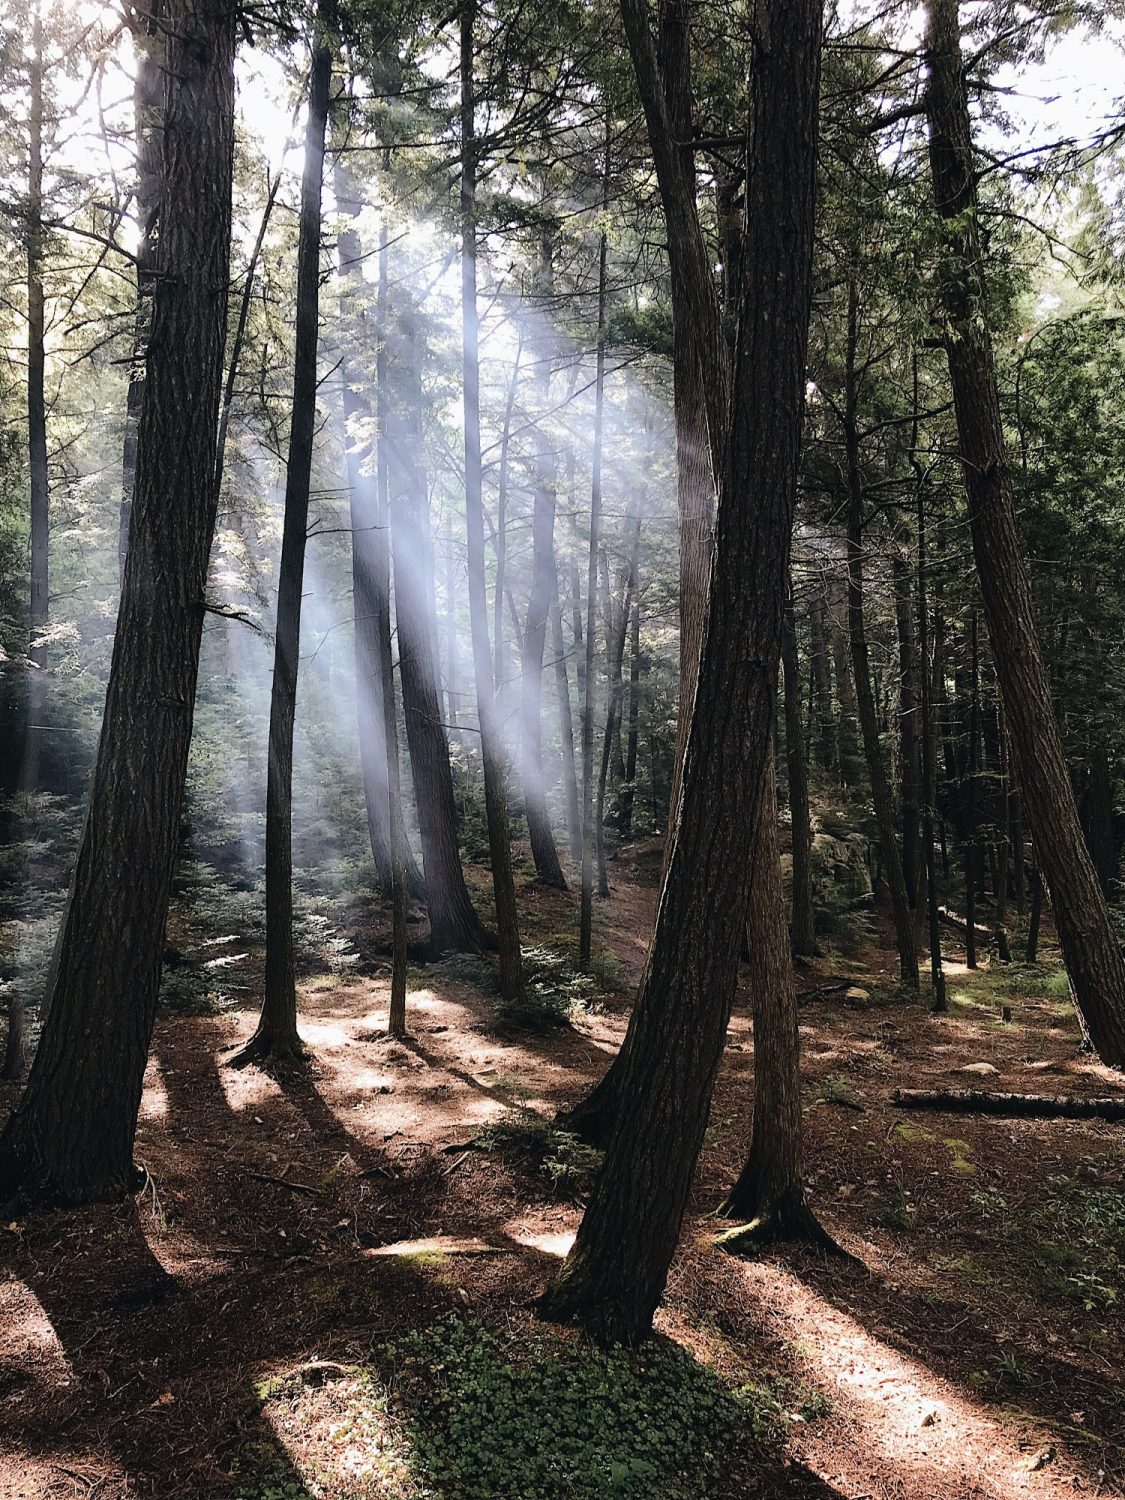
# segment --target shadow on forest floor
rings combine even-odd
[[[743,1264],[715,1250],[699,1219],[688,1225],[659,1326],[683,1350],[676,1365],[646,1377],[648,1398],[736,1419],[731,1393],[744,1387],[758,1426],[787,1425],[786,1448],[747,1445],[705,1489],[671,1489],[657,1421],[629,1418],[636,1392],[627,1368],[606,1372],[620,1425],[607,1421],[602,1397],[569,1408],[554,1382],[582,1344],[536,1323],[532,1307],[579,1221],[579,1201],[558,1192],[533,1159],[471,1149],[484,1125],[544,1123],[598,1074],[624,1029],[621,1014],[589,1015],[572,1034],[497,1036],[480,995],[437,979],[411,994],[411,1044],[386,1041],[383,986],[369,981],[316,982],[302,996],[302,1026],[314,1053],[310,1071],[277,1077],[219,1066],[234,1018],[160,1020],[136,1144],[154,1184],[133,1204],[17,1219],[0,1233],[4,1270],[0,1388],[0,1499],[79,1494],[296,1500],[489,1494],[448,1473],[440,1438],[460,1409],[475,1412],[480,1471],[499,1454],[524,1500],[586,1495],[531,1473],[558,1407],[579,1435],[607,1493],[653,1496],[895,1496],[907,1500],[1013,1493],[1076,1495],[1119,1472],[1124,1396],[1112,1364],[1121,1306],[1077,1301],[1091,1257],[1057,1261],[1072,1200],[1092,1251],[1111,1245],[1088,1215],[1113,1188],[1114,1128],[1086,1122],[913,1121],[888,1105],[896,1083],[939,1079],[986,1055],[1008,1088],[1051,1068],[1067,1076],[1067,1089],[1107,1086],[1030,995],[1015,998],[1016,1023],[994,1026],[986,1003],[942,1021],[884,996],[843,1013],[822,1003],[802,1006],[809,1177],[818,1210],[869,1272],[790,1255]],[[733,1022],[696,1191],[700,1215],[718,1200],[742,1160],[752,1066],[747,1015],[740,1008]],[[597,1355],[572,1371],[580,1397]]]

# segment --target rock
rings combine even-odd
[[[859,986],[851,986],[845,992],[843,997],[845,1001],[860,1003],[868,1003],[871,999],[871,993]]]
[[[982,1061],[961,1066],[955,1071],[976,1076],[998,1076],[1000,1071],[997,1067],[987,1062]]]

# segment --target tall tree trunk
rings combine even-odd
[[[32,1197],[74,1202],[120,1197],[137,1185],[132,1150],[158,990],[165,922],[177,844],[201,639],[207,563],[215,520],[214,473],[229,269],[235,13],[217,0],[169,0],[163,165],[152,326],[139,438],[135,508],[89,810],[47,985],[46,1020],[26,1089],[0,1140],[0,1180]]]
[[[964,852],[966,947],[966,968],[977,968],[976,939],[976,900],[978,881],[978,805],[980,737],[979,732],[980,721],[978,695],[979,671],[978,622],[975,609],[971,612],[970,635],[970,687],[968,699],[969,741],[966,775],[965,847]]]
[[[43,281],[44,244],[42,186],[43,168],[43,27],[37,7],[32,27],[32,54],[29,71],[29,166],[26,227],[27,251],[28,355],[27,399],[30,494],[30,594],[27,690],[27,726],[20,780],[20,791],[33,794],[39,786],[47,659],[46,633],[49,621],[49,506],[45,384],[45,299]]]
[[[567,818],[568,843],[571,859],[580,866],[582,845],[582,826],[575,754],[573,716],[561,604],[556,573],[555,587],[551,610],[552,648],[555,659],[556,689]]]
[[[384,730],[387,697],[394,718],[394,691],[389,628],[389,506],[384,505],[378,486],[389,479],[386,449],[377,456],[376,475],[367,473],[352,430],[372,410],[357,363],[375,346],[378,442],[385,444],[389,412],[387,332],[388,268],[386,243],[380,242],[376,325],[370,338],[366,329],[367,290],[362,277],[363,250],[358,235],[347,221],[358,216],[361,206],[347,171],[338,161],[334,173],[334,194],[343,223],[336,240],[344,316],[353,321],[343,365],[344,444],[349,503],[353,608],[353,640],[359,748],[368,835],[379,886],[393,900],[394,872],[391,831],[393,811]],[[424,896],[424,882],[404,839],[403,866],[409,892]],[[380,637],[384,613],[388,619],[386,651]],[[388,597],[384,600],[381,591],[385,577]]]
[[[292,769],[305,556],[316,410],[322,178],[332,59],[322,25],[319,21],[311,67],[298,239],[292,416],[287,461],[269,733],[266,821],[266,937],[265,992],[258,1027],[249,1042],[231,1060],[236,1067],[262,1059],[294,1060],[303,1054],[297,1026],[292,893]]]
[[[917,990],[919,983],[915,933],[894,825],[894,811],[880,742],[875,700],[872,686],[864,614],[863,530],[863,491],[858,420],[859,377],[856,364],[858,336],[858,290],[854,278],[849,281],[846,383],[844,433],[848,485],[847,538],[848,623],[859,720],[866,759],[884,874],[888,885],[899,955],[900,980],[907,988]]]
[[[658,169],[669,247],[699,305],[701,348],[709,349],[708,427],[719,480],[715,558],[679,802],[652,943],[636,1002],[609,1146],[573,1248],[543,1303],[546,1315],[579,1322],[604,1341],[632,1343],[648,1334],[682,1225],[733,1000],[770,744],[801,433],[812,259],[821,15],[818,0],[755,0],[753,32],[769,42],[757,51],[749,82],[745,242],[734,354],[728,364],[707,250],[664,100],[644,0],[623,0],[622,13]]]
[[[1089,776],[1086,801],[1086,841],[1099,883],[1107,898],[1116,877],[1116,852],[1113,835],[1114,784],[1108,753],[1104,741],[1099,740],[1091,748],[1089,759]]]
[[[371,573],[365,578],[371,592],[362,603],[374,611],[372,682],[377,685],[382,724],[370,724],[370,730],[382,743],[382,768],[385,773],[391,907],[392,969],[388,1011],[388,1036],[401,1039],[407,1035],[406,993],[408,857],[402,807],[397,720],[394,689],[390,601],[390,446],[388,434],[390,403],[387,339],[389,287],[389,247],[385,223],[379,244],[378,322],[385,335],[379,340],[376,361],[378,434],[376,446],[377,476],[375,509],[362,515],[362,521],[370,521],[370,552],[363,555]],[[353,488],[353,589],[355,578],[355,517]],[[432,592],[427,572],[427,593]],[[357,594],[357,617],[361,605]]]
[[[155,0],[143,17],[137,16],[132,25],[135,65],[134,95],[136,163],[134,198],[139,235],[136,257],[137,280],[132,353],[126,401],[126,415],[122,459],[122,489],[118,534],[119,577],[123,577],[135,483],[138,427],[143,398],[143,385],[152,301],[152,253],[161,178],[161,118],[165,42],[159,0]]]
[[[599,239],[599,266],[596,347],[595,402],[585,628],[584,641],[580,640],[576,585],[575,636],[585,662],[581,674],[582,704],[581,730],[582,752],[582,852],[580,886],[579,968],[587,971],[591,963],[595,842],[594,781],[593,767],[596,684],[596,620],[602,493],[608,242],[604,226]],[[610,118],[607,110],[602,185],[603,218],[608,204],[610,175]]]
[[[626,631],[636,586],[637,566],[641,518],[637,512],[633,525],[633,536],[623,598],[620,606],[614,607],[611,595],[608,627],[612,634],[607,642],[607,668],[608,696],[606,720],[595,805],[595,838],[599,896],[606,899],[610,893],[605,842],[605,804],[610,764],[618,739],[623,703],[623,687],[622,668]]]
[[[945,220],[946,264],[939,277],[949,367],[958,428],[977,573],[1020,786],[1040,868],[1050,891],[1055,922],[1076,1002],[1092,1042],[1104,1062],[1125,1065],[1125,961],[1110,924],[1108,910],[1081,833],[1035,628],[1030,584],[1017,529],[987,314],[987,290],[976,208],[976,178],[956,0],[930,0],[926,38],[929,79],[926,94],[932,172],[937,213]]]
[[[813,712],[810,724],[810,742],[818,763],[824,770],[839,766],[840,753],[832,691],[831,658],[829,638],[827,592],[822,574],[810,601],[809,611],[810,627],[810,671]]]
[[[912,617],[910,565],[905,549],[899,548],[891,554],[895,583],[896,619],[899,653],[899,693],[898,697],[903,875],[908,899],[917,916],[921,914],[919,894],[922,881],[919,834],[920,768],[917,704],[916,698],[918,673],[915,658],[915,623]]]
[[[997,867],[998,873],[995,904],[995,930],[998,956],[1001,962],[1011,962],[1011,954],[1007,923],[1007,907],[1009,887],[1009,875],[1010,781],[1008,763],[1007,738],[1003,718],[1002,701],[997,697],[997,747],[999,764],[998,787],[999,812],[997,822]]]
[[[679,541],[680,660],[677,735],[665,860],[670,852],[671,831],[679,796],[683,760],[698,668],[713,551],[714,484],[708,443],[707,410],[703,371],[699,361],[691,291],[684,285],[677,268],[673,267],[671,281],[673,320],[673,388]],[[662,0],[658,46],[658,62],[664,95],[686,185],[695,196],[695,162],[691,141],[693,129],[693,100],[690,35],[691,0]]]
[[[477,0],[463,0],[460,18],[461,220],[462,328],[465,485],[469,599],[491,867],[497,919],[501,995],[509,1006],[518,1006],[525,997],[511,852],[502,745],[491,668],[485,577],[484,534],[479,405],[479,317],[477,303],[477,244],[476,215],[477,143],[475,129],[474,30]]]
[[[568,887],[559,860],[547,806],[542,753],[542,679],[546,635],[552,600],[558,587],[554,548],[556,501],[554,450],[541,420],[535,425],[535,476],[532,537],[532,575],[523,640],[521,690],[524,799],[531,849],[538,879],[543,884],[563,891]],[[539,392],[544,410],[549,406],[552,359],[552,340],[546,314],[542,317],[549,330],[537,343],[536,353],[539,372]],[[553,295],[553,250],[550,232],[542,231],[536,279],[538,295],[547,299]]]
[[[637,771],[641,664],[640,645],[640,610],[639,591],[634,585],[630,622],[630,650],[629,705],[627,723],[625,780],[621,793],[620,830],[623,839],[631,836]]]
[[[786,761],[788,777],[792,856],[792,903],[790,939],[793,954],[813,957],[819,950],[816,942],[811,869],[811,827],[808,786],[808,773],[801,712],[801,690],[791,582],[783,625],[781,654],[786,732]]]
[[[43,131],[43,34],[41,16],[36,6],[32,28],[32,52],[29,70],[29,161],[26,213],[28,332],[28,369],[27,386],[30,548],[30,600],[25,678],[25,720],[18,781],[20,815],[30,822],[40,781],[40,767],[46,700],[45,681],[48,658],[45,636],[49,620],[49,502],[45,389],[45,300],[43,284],[44,239],[42,217]],[[7,1006],[7,1036],[0,1078],[21,1078],[27,1064],[27,1031],[24,999],[16,985],[11,985]]]
[[[413,311],[404,307],[399,318],[397,390],[398,410],[385,413],[384,429],[388,435],[386,455],[390,474],[391,541],[393,550],[396,618],[403,706],[421,840],[432,954],[450,951],[478,952],[491,943],[471,900],[463,872],[457,837],[457,812],[448,742],[442,720],[436,650],[436,602],[430,586],[426,552],[427,479],[421,463],[422,435],[420,353],[417,346]]]
[[[920,704],[922,846],[925,882],[933,1010],[943,1012],[948,1008],[942,960],[938,889],[935,865],[935,845],[936,763],[931,673],[929,659],[928,572],[925,497],[922,467],[913,456],[917,441],[917,423],[912,448],[912,461],[916,478],[917,545],[917,604]],[[915,408],[917,412],[917,368],[915,355]]]
[[[739,1251],[780,1240],[807,1239],[825,1248],[836,1248],[807,1204],[802,1174],[802,1120],[799,1067],[799,1034],[797,1004],[784,910],[779,861],[775,777],[771,757],[763,779],[758,838],[755,845],[746,929],[754,1038],[754,1096],[751,1147],[743,1169],[719,1210],[722,1216],[750,1222],[719,1240],[727,1250]]]

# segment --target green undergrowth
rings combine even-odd
[[[559,1196],[576,1196],[587,1191],[602,1161],[602,1152],[587,1145],[571,1132],[558,1129],[538,1118],[511,1116],[487,1125],[476,1138],[477,1147],[516,1164],[529,1167],[540,1172]]]
[[[251,1437],[239,1451],[232,1500],[579,1500],[725,1500],[751,1492],[755,1464],[777,1453],[790,1420],[816,1421],[830,1409],[826,1398],[802,1384],[774,1374],[737,1386],[675,1346],[654,1339],[637,1351],[599,1351],[582,1339],[545,1328],[496,1330],[456,1315],[372,1349],[370,1358],[355,1366],[312,1365],[263,1380],[254,1389],[264,1427],[302,1436],[294,1455],[265,1438]]]
[[[600,1352],[581,1342],[548,1332],[499,1334],[453,1317],[387,1348],[392,1408],[405,1424],[412,1452],[411,1467],[423,1495],[440,1500],[528,1500],[532,1497],[596,1500],[610,1496],[625,1500],[704,1500],[736,1490],[722,1487],[758,1452],[779,1438],[784,1426],[784,1400],[767,1384],[735,1388],[676,1348],[654,1342],[635,1352]]]
[[[565,945],[526,947],[522,951],[525,998],[517,1002],[508,1001],[500,994],[498,974],[494,965],[479,955],[449,954],[425,970],[426,982],[431,984],[442,979],[470,984],[485,995],[497,1021],[504,1025],[532,1031],[544,1032],[568,1026],[577,1015],[598,1007],[609,991],[613,965],[604,961],[600,968],[593,965],[590,972],[582,972]]]

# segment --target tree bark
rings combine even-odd
[[[485,579],[484,534],[479,405],[479,317],[477,301],[476,183],[479,151],[475,130],[474,30],[477,0],[463,0],[460,17],[461,231],[463,394],[465,440],[465,485],[469,599],[491,867],[497,918],[500,990],[505,1002],[513,1008],[524,1002],[524,988],[519,931],[512,866],[502,747],[490,656]]]
[[[708,424],[718,483],[716,553],[677,813],[654,933],[635,1008],[608,1150],[572,1251],[542,1305],[548,1316],[579,1322],[603,1341],[632,1343],[648,1334],[682,1225],[734,994],[771,734],[803,411],[812,257],[821,18],[818,0],[756,0],[751,21],[759,45],[749,80],[745,254],[733,358],[728,365],[705,243],[662,94],[644,0],[623,0],[622,11],[660,181],[671,258],[676,256],[701,310],[701,347],[711,347]],[[746,817],[730,817],[731,806],[746,810]]]
[[[1041,870],[1050,890],[1057,931],[1076,1001],[1092,1042],[1104,1062],[1125,1066],[1125,962],[1111,926],[1107,907],[1081,833],[1036,632],[1030,586],[1017,529],[987,314],[987,291],[976,204],[976,182],[957,0],[930,0],[925,46],[929,75],[926,97],[935,203],[945,225],[945,263],[939,277],[947,354],[959,435],[976,568],[1021,791]]]
[[[137,1185],[132,1150],[158,990],[165,923],[178,835],[201,637],[207,563],[215,520],[214,471],[229,267],[235,13],[217,0],[170,0],[159,240],[145,395],[139,431],[135,506],[90,805],[47,986],[46,1021],[26,1089],[0,1140],[0,1179],[30,1197],[75,1203],[123,1196]]]
[[[808,773],[801,712],[801,690],[791,581],[783,625],[781,654],[786,735],[786,760],[788,779],[792,858],[792,894],[790,941],[793,954],[813,957],[819,950],[816,942],[811,869],[811,827],[808,786]]]
[[[763,781],[746,929],[754,1039],[754,1096],[751,1147],[742,1171],[719,1210],[720,1216],[749,1221],[721,1238],[719,1243],[732,1254],[789,1239],[807,1240],[824,1248],[836,1248],[808,1206],[802,1174],[802,1122],[797,1005],[780,879],[775,778],[771,758]]]
[[[297,1028],[292,892],[292,766],[305,558],[316,411],[322,180],[332,58],[319,20],[311,66],[298,239],[292,415],[287,462],[269,732],[266,821],[266,937],[265,992],[257,1029],[247,1044],[230,1060],[235,1067],[262,1060],[293,1061],[304,1055]]]
[[[152,290],[152,257],[160,188],[161,158],[161,118],[165,42],[159,0],[155,0],[142,19],[138,15],[131,26],[136,64],[134,95],[136,162],[134,197],[139,234],[136,256],[137,299],[126,402],[125,432],[122,457],[122,489],[118,535],[119,577],[123,578],[135,484],[138,428],[143,398],[143,385],[151,312]]]
[[[634,583],[630,623],[630,651],[629,704],[627,721],[625,779],[621,792],[620,831],[623,838],[631,837],[637,771],[641,661],[640,648],[640,613],[639,590]]]

